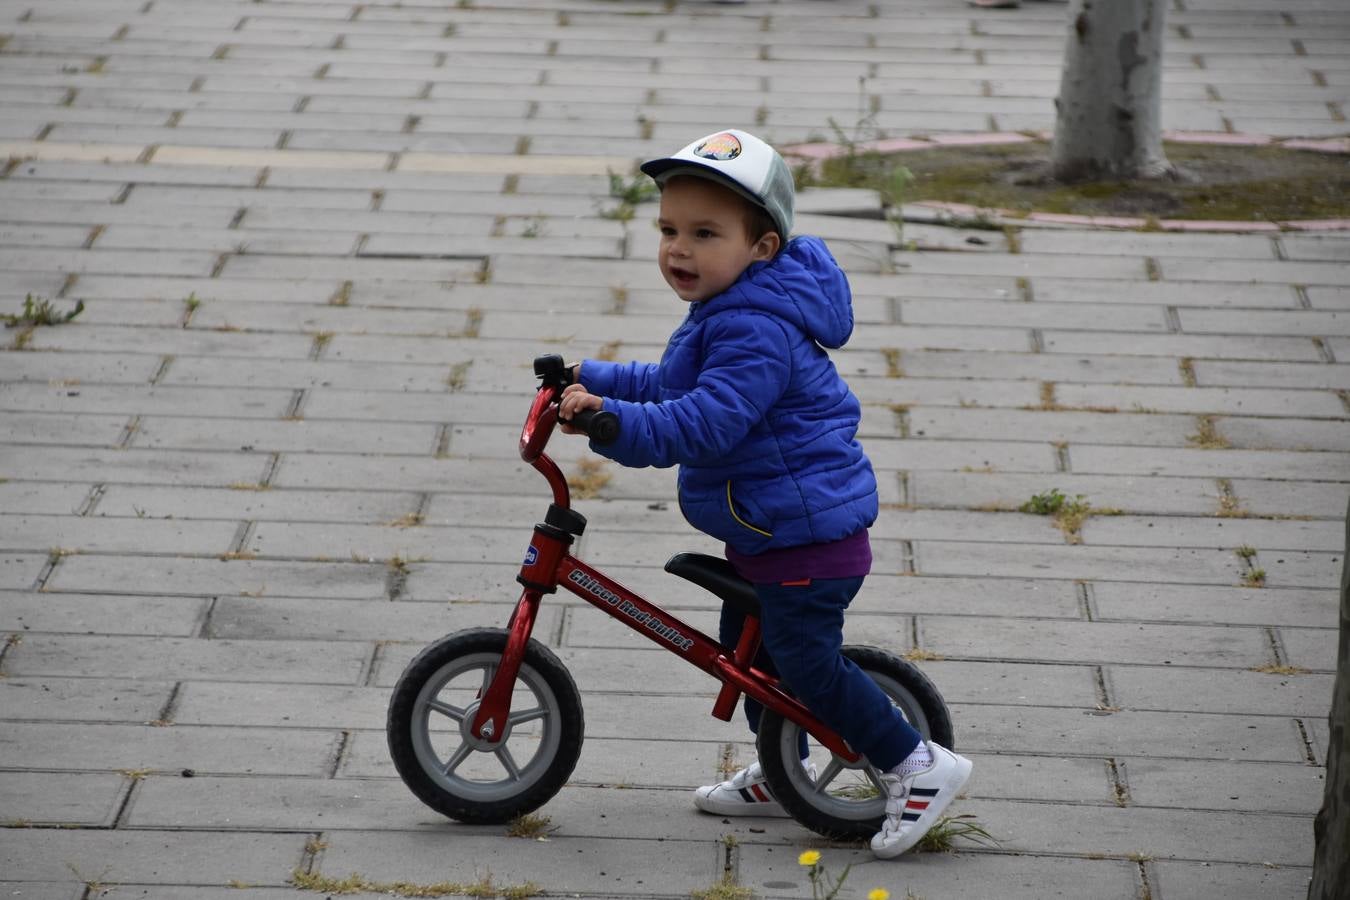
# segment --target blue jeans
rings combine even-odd
[[[761,607],[762,645],[753,665],[780,678],[785,685],[810,711],[883,772],[899,764],[915,749],[922,737],[900,714],[883,691],[840,651],[845,610],[865,580],[860,578],[816,579],[805,585],[755,584]],[[744,615],[723,605],[718,636],[725,647],[736,647],[744,621]],[[745,710],[751,731],[757,733],[762,705],[746,696]],[[803,758],[808,754],[804,732],[799,749]]]

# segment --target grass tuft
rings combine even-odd
[[[521,838],[542,839],[552,832],[557,830],[557,826],[551,826],[551,820],[549,816],[530,813],[516,817],[509,823],[506,833],[508,837]]]
[[[722,878],[708,888],[695,890],[690,893],[692,900],[752,900],[754,893],[750,888],[735,884],[729,874],[724,874]]]
[[[999,846],[1000,842],[989,833],[987,829],[978,823],[973,815],[966,814],[954,816],[944,816],[928,831],[914,848],[921,852],[952,852],[956,847],[955,840],[964,839],[988,846]]]

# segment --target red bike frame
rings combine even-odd
[[[518,579],[526,586],[508,624],[509,639],[499,667],[480,704],[471,727],[472,736],[491,742],[504,732],[513,688],[543,595],[562,587],[723,683],[712,714],[729,721],[742,692],[765,707],[804,728],[831,751],[852,765],[861,758],[835,733],[818,720],[800,702],[782,690],[777,679],[751,666],[760,642],[758,622],[748,618],[735,652],[730,656],[721,644],[569,554],[572,536],[548,525],[537,525]],[[561,470],[543,451],[556,425],[560,388],[546,383],[537,393],[520,436],[520,457],[545,476],[553,493],[555,507],[570,510],[570,491]]]

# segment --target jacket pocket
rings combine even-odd
[[[771,532],[752,523],[750,514],[743,510],[738,511],[737,505],[733,497],[732,482],[728,480],[725,487],[727,508],[732,518],[741,526],[755,533],[768,538],[774,537]]]

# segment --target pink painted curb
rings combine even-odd
[[[1117,229],[1139,229],[1151,225],[1168,232],[1268,233],[1283,231],[1331,231],[1350,230],[1350,219],[1295,220],[1271,222],[1166,219],[1153,222],[1142,218],[1091,216],[1035,212],[1027,214],[1005,209],[988,209],[965,204],[936,201],[920,201],[910,205],[967,217],[992,216],[1010,220]],[[784,156],[806,160],[818,166],[822,161],[846,155],[851,151],[898,153],[956,146],[989,146],[1052,140],[1052,132],[1019,133],[988,132],[942,134],[923,137],[886,139],[855,143],[852,147],[826,142],[791,145],[779,148]],[[1162,138],[1170,142],[1222,146],[1274,146],[1297,150],[1335,154],[1350,154],[1350,137],[1324,139],[1276,138],[1267,135],[1242,133],[1165,131]]]

